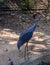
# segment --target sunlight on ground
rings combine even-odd
[[[42,53],[38,52],[33,51],[35,52],[29,51],[33,54],[40,55]]]
[[[7,48],[10,52],[10,49],[12,52],[13,49],[17,49],[16,46],[17,48],[17,42],[19,38],[20,35],[19,35],[10,29],[3,29],[2,31],[1,29],[0,36],[0,52],[1,50],[0,54],[2,52],[3,54],[3,50]],[[43,49],[44,50],[48,49],[50,45],[50,40],[49,42],[50,36],[45,34],[46,33],[41,32],[37,32],[35,31],[33,36],[32,37],[31,41],[30,39],[31,43],[30,42],[28,43],[30,47],[32,44],[34,46],[33,49],[32,53],[35,54],[41,54],[41,52],[39,52]],[[14,48],[12,49],[10,48]],[[40,51],[38,51],[39,49]],[[49,45],[49,46],[48,47],[48,45]]]
[[[6,41],[10,43],[8,44],[13,44],[18,43],[16,42],[19,37],[19,35],[18,35],[14,32],[12,31],[11,33],[11,29],[3,29],[0,34],[0,41],[3,41],[4,39],[4,43]]]
[[[19,34],[18,36],[15,32],[11,32],[11,29],[3,29],[0,34],[0,40],[6,39],[4,40],[9,40],[9,44],[16,44],[17,42],[18,37],[19,39]],[[49,37],[50,39],[50,36],[44,34],[45,33],[39,32],[34,32],[34,36],[32,38],[36,41],[41,41],[39,42],[46,40],[44,39]],[[43,35],[44,35],[46,36],[44,37]],[[43,37],[41,37],[42,35]],[[49,43],[48,42],[48,44],[49,44]]]
[[[12,45],[17,43],[17,41],[12,41],[8,43],[11,44],[12,44]]]
[[[24,45],[20,48],[21,52],[21,54],[19,57],[19,52],[17,48],[17,43],[20,35],[18,34],[20,33],[15,33],[15,31],[10,30],[12,29],[5,29],[7,28],[3,29],[0,31],[0,55],[1,65],[2,65],[2,63],[5,62],[6,63],[7,58],[9,57],[14,60],[17,60],[23,58],[25,51],[24,53],[25,49],[25,45]],[[37,57],[35,56],[39,57],[39,56],[44,54],[46,51],[48,53],[47,49],[48,50],[50,50],[50,35],[45,34],[45,32],[43,32],[35,31],[33,37],[32,35],[32,39],[31,39],[28,44],[29,46],[29,51],[28,51],[30,56],[33,56],[34,58],[33,59]],[[3,64],[3,65],[7,65],[5,64]],[[29,57],[31,58],[33,57]],[[6,59],[6,60],[5,61],[5,59]],[[2,60],[3,60],[3,61],[2,62]]]
[[[46,35],[45,33],[39,32],[38,33],[36,32],[35,31],[33,39],[36,41],[42,41],[40,42],[45,41],[50,43],[50,35]],[[47,42],[47,44],[48,44],[48,43]]]
[[[1,32],[0,37],[4,37],[3,38],[7,37],[16,38],[17,37],[18,38],[20,36],[15,34],[17,33],[13,32],[12,34],[11,29],[3,29]]]
[[[35,48],[34,49],[43,49],[41,48],[47,49],[45,45],[41,44],[35,44]],[[38,48],[36,48],[36,47],[37,47]]]
[[[34,37],[35,41],[44,41],[44,39],[36,37]]]

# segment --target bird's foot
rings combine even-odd
[[[18,54],[19,52],[19,57],[21,57],[22,53],[21,55],[21,50],[19,48]]]
[[[29,55],[25,55],[27,56],[24,56],[24,59],[25,61],[29,61],[30,59]]]

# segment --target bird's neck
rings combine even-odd
[[[34,19],[34,21],[33,26],[38,24],[38,19]]]
[[[33,24],[27,31],[29,31],[33,32],[35,29],[37,25],[38,21],[37,19],[34,19],[34,23]]]
[[[38,20],[36,19],[34,19],[34,22],[32,26],[32,31],[34,31],[37,26],[38,22]]]
[[[38,22],[38,19],[35,18],[34,21],[34,23]]]

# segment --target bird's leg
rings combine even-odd
[[[28,43],[27,41],[26,48],[26,53],[27,51],[26,55],[29,61],[29,57],[28,48]]]
[[[24,58],[26,61],[26,45],[25,47]]]
[[[20,48],[19,50],[18,48],[19,56],[20,57],[22,55],[21,52]]]
[[[26,59],[24,60],[29,59],[28,48],[28,43],[26,43],[25,50],[24,59]]]
[[[26,45],[26,51],[28,54],[28,42]]]

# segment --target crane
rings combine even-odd
[[[26,55],[26,50],[28,53],[28,43],[29,41],[32,37],[34,31],[35,31],[38,21],[39,20],[35,17],[37,17],[37,13],[34,13],[33,15],[34,21],[33,25],[27,29],[22,32],[19,38],[17,45],[18,50],[20,50],[21,46],[23,46],[26,42],[25,51],[25,57]]]

